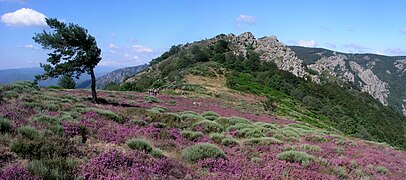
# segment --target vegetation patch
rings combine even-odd
[[[183,159],[190,163],[194,163],[198,161],[198,160],[202,160],[208,158],[212,158],[216,159],[219,158],[226,159],[226,154],[220,148],[215,145],[208,143],[205,143],[201,144],[197,144],[186,148],[182,151],[182,155]]]
[[[304,152],[296,151],[286,151],[277,155],[277,157],[278,159],[287,161],[293,163],[299,163],[306,166],[309,165],[310,162],[314,160],[314,156],[312,156]]]

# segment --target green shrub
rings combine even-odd
[[[123,123],[125,120],[124,116],[118,115],[115,113],[107,110],[95,108],[87,108],[83,111],[86,112],[94,112],[106,118],[114,121],[119,123]]]
[[[32,119],[32,120],[40,122],[48,125],[53,124],[57,124],[59,123],[59,119],[58,118],[54,116],[50,116],[41,114],[39,114],[35,115]]]
[[[382,166],[378,166],[374,169],[376,169],[377,173],[382,174],[387,174],[388,173],[388,169],[386,167]]]
[[[199,114],[193,111],[185,111],[180,113],[181,115],[188,114],[199,116],[201,116]]]
[[[247,139],[242,142],[244,146],[245,145],[249,146],[258,145],[262,145],[264,146],[274,144],[283,144],[283,141],[270,137],[263,137],[259,138],[251,138]]]
[[[25,137],[31,140],[37,140],[42,138],[42,136],[40,132],[36,129],[32,127],[28,126],[22,126],[18,128],[17,131]]]
[[[20,156],[24,158],[33,159],[52,159],[58,157],[66,157],[71,153],[69,152],[75,151],[73,146],[69,142],[66,138],[57,136],[44,136],[43,138],[39,139],[32,140],[28,139],[17,139],[12,142],[11,146],[11,150]]]
[[[183,122],[185,126],[186,127],[191,126],[196,123],[200,121],[202,121],[206,120],[205,118],[199,115],[189,114],[181,114],[181,116],[180,117]]]
[[[153,149],[153,148],[149,142],[143,139],[131,139],[127,141],[127,146],[132,149],[134,150],[138,150],[147,152],[148,153],[152,151]]]
[[[167,111],[167,108],[165,108],[160,106],[156,106],[151,109],[149,110],[156,113],[163,113]]]
[[[163,152],[162,150],[158,148],[154,148],[150,153],[152,156],[157,158],[164,157]]]
[[[33,173],[33,175],[46,179],[75,179],[76,169],[77,164],[73,159],[67,158],[52,158],[54,159],[35,160],[31,161],[26,167],[28,171]]]
[[[146,126],[148,123],[146,121],[142,120],[130,120],[129,122],[133,124],[135,124],[139,126]]]
[[[231,147],[239,145],[238,141],[234,138],[230,137],[226,137],[228,138],[224,138],[221,142],[223,145]]]
[[[302,144],[300,147],[300,149],[304,150],[302,151],[311,152],[320,152],[321,150],[322,149],[318,146],[316,146],[308,144]]]
[[[193,163],[199,161],[197,160],[202,160],[206,158],[221,158],[226,159],[226,154],[220,148],[215,145],[208,143],[205,143],[201,144],[197,144],[186,148],[182,151],[182,155],[183,159],[190,163]]]
[[[275,124],[268,123],[262,122],[255,122],[254,125],[265,128],[272,130],[278,129],[277,125]]]
[[[250,121],[246,119],[238,117],[230,117],[228,118],[224,117],[220,117],[215,120],[215,121],[220,124],[224,127],[227,127],[238,124],[238,123],[243,124],[250,124]]]
[[[200,127],[202,127],[206,133],[217,132],[221,132],[223,131],[223,127],[219,124],[213,121],[207,120],[202,120],[204,121],[200,121],[194,124],[193,123],[193,128]]]
[[[293,163],[299,163],[306,166],[307,165],[312,161],[314,160],[314,156],[312,156],[304,152],[296,151],[284,151],[286,152],[279,153],[277,156],[278,159],[287,161]]]
[[[212,111],[205,111],[207,112],[204,112],[200,115],[202,116],[209,120],[214,120],[218,118],[219,117],[220,117],[218,114]]]
[[[0,133],[7,133],[11,131],[12,127],[9,120],[4,118],[0,116]]]
[[[195,141],[202,136],[203,136],[203,133],[199,132],[197,132],[186,130],[182,130],[180,134],[183,136],[181,137],[183,137],[190,140],[191,141]]]
[[[241,129],[237,130],[237,133],[238,137],[251,138],[255,138],[264,137],[264,135],[261,131],[256,128],[243,128],[245,129]]]
[[[156,98],[158,97],[150,96],[145,96],[144,98],[146,102],[151,103],[155,103],[160,102],[160,99]]]
[[[306,136],[305,140],[312,142],[328,142],[328,139],[323,136],[319,135],[308,135],[310,136]]]
[[[210,139],[217,143],[220,143],[225,136],[224,134],[218,133],[211,133],[210,135]]]
[[[340,166],[337,168],[337,175],[341,178],[346,178],[347,176],[347,171],[344,167]]]
[[[250,124],[241,123],[237,123],[237,124],[229,126],[226,130],[229,131],[231,131],[238,130],[236,131],[248,128],[256,128],[254,125]]]

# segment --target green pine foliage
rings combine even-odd
[[[61,76],[58,81],[58,86],[65,89],[74,89],[76,87],[76,83],[73,79],[71,75],[66,74],[62,76]]]

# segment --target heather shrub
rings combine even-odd
[[[200,121],[194,124],[193,123],[193,128],[195,128],[199,127],[203,129],[204,131],[204,132],[208,133],[215,132],[221,132],[223,131],[223,127],[219,124],[213,121],[207,120],[202,120],[204,121]]]
[[[261,131],[256,128],[243,128],[245,129],[241,129],[237,130],[237,135],[238,137],[249,138],[255,138],[264,137],[264,135]]]
[[[338,167],[337,168],[337,175],[341,178],[346,178],[347,176],[347,172],[345,168],[341,166],[340,166]]]
[[[382,166],[378,166],[374,169],[376,169],[377,173],[382,174],[387,174],[388,173],[388,169],[386,167]]]
[[[221,143],[222,139],[226,136],[224,134],[218,133],[211,133],[210,135],[210,139],[217,143]]]
[[[160,102],[160,99],[156,98],[158,97],[150,96],[145,96],[144,98],[146,102],[151,103],[155,103]]]
[[[147,141],[143,139],[131,139],[127,141],[127,146],[132,149],[134,150],[138,150],[147,152],[148,153],[152,151],[153,149],[152,145]]]
[[[204,143],[202,144],[197,144],[186,148],[182,151],[182,155],[183,159],[190,163],[194,163],[198,161],[198,160],[202,160],[206,158],[216,158],[214,159],[221,158],[226,159],[226,155],[225,154],[220,148],[215,145],[208,143]]]
[[[328,139],[321,135],[309,135],[305,137],[305,140],[312,142],[328,142]]]
[[[264,146],[274,144],[283,144],[283,141],[270,137],[261,137],[259,138],[251,138],[247,139],[242,142],[243,144],[244,145],[249,146],[262,145]]]
[[[285,151],[283,152],[278,154],[277,157],[278,159],[287,161],[288,162],[295,163],[299,163],[306,166],[307,165],[312,161],[314,160],[314,156],[312,156],[304,152],[296,151]]]
[[[61,113],[58,118],[58,121],[61,121],[59,122],[64,121],[73,121],[74,119],[71,113],[67,112],[61,112]]]
[[[307,152],[320,152],[321,150],[322,149],[318,146],[307,144],[302,144],[301,146],[300,144],[300,149]]]
[[[197,132],[186,130],[182,130],[180,134],[181,134],[181,136],[191,141],[195,141],[202,136],[203,136],[203,133],[199,132]]]
[[[248,124],[252,123],[248,120],[244,118],[236,117],[220,117],[215,120],[215,121],[225,127],[231,127],[229,126],[235,125],[239,123],[242,124]]]
[[[0,179],[9,180],[26,180],[24,179],[34,180],[39,179],[39,177],[33,176],[34,175],[30,172],[23,166],[22,166],[15,165],[8,168],[4,167],[1,169],[0,170]]]
[[[12,91],[8,91],[4,93],[4,98],[9,99],[15,99],[19,97],[19,93]]]
[[[0,116],[0,133],[7,133],[11,131],[12,127],[9,120],[4,118]]]
[[[130,120],[129,122],[136,125],[141,126],[146,126],[148,123],[146,121],[137,119],[138,120]]]
[[[25,137],[31,140],[37,140],[42,138],[42,136],[40,132],[36,129],[32,127],[28,126],[22,126],[18,128],[17,131]]]
[[[221,142],[223,145],[231,147],[239,145],[238,141],[234,138],[230,137],[226,137],[228,138],[224,138]]]
[[[286,128],[282,129],[281,133],[286,137],[289,138],[299,138],[300,136],[297,132],[291,129],[284,129]]]

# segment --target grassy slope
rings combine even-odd
[[[106,91],[99,92],[99,97],[107,100],[108,104],[93,104],[86,100],[91,92],[86,90],[53,90],[37,89],[27,84],[17,84],[10,86],[1,86],[4,101],[0,104],[0,114],[2,122],[0,140],[0,179],[20,177],[26,179],[33,176],[49,178],[69,178],[78,177],[91,178],[111,177],[188,178],[238,178],[245,177],[259,179],[265,179],[271,177],[279,177],[299,179],[316,178],[330,179],[335,178],[379,178],[404,179],[406,172],[406,153],[395,150],[389,146],[347,137],[309,125],[267,115],[265,111],[251,109],[255,103],[255,98],[249,98],[244,94],[237,94],[245,106],[241,109],[232,106],[236,99],[218,98],[203,98],[194,93],[195,98],[172,95],[159,95],[155,97],[149,97],[142,93]],[[200,143],[212,143],[221,150],[224,155],[216,148],[208,154],[204,153],[208,158],[195,162],[190,160],[202,156],[193,152],[184,153],[184,149]],[[144,139],[148,145],[143,141],[133,140],[130,147],[125,143],[131,139]],[[232,116],[238,116],[244,118],[228,118]],[[11,126],[4,126],[6,120]]]

